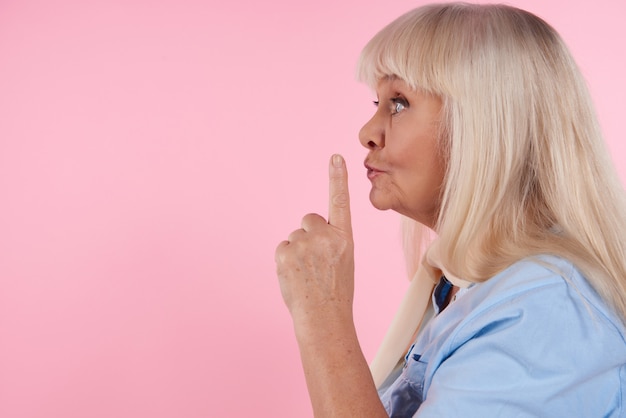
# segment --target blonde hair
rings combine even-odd
[[[624,191],[605,148],[587,87],[565,44],[553,28],[533,14],[510,6],[453,3],[428,5],[405,14],[380,31],[364,48],[358,64],[358,78],[373,87],[382,78],[392,76],[402,79],[412,87],[440,96],[443,102],[441,149],[447,161],[440,213],[436,227],[442,250],[442,260],[450,272],[469,281],[483,282],[520,259],[540,254],[551,254],[569,259],[579,268],[599,294],[626,320],[626,205]],[[409,258],[419,259],[420,254],[409,246]],[[409,231],[405,235],[406,242],[414,242]]]

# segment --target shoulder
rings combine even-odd
[[[551,344],[556,347],[563,344],[577,342],[591,345],[584,340],[593,336],[595,341],[603,339],[620,346],[623,351],[626,347],[626,330],[621,320],[591,286],[576,267],[568,260],[551,256],[538,256],[516,262],[487,281],[474,284],[429,323],[424,335],[426,341],[437,342],[437,347],[452,351],[476,337],[492,334],[494,338],[513,338],[517,340],[530,334],[542,344]],[[515,343],[519,348],[528,343],[528,339]]]
[[[544,255],[530,258],[519,261],[485,282],[473,285],[463,297],[463,302],[454,307],[463,311],[463,324],[458,324],[462,327],[467,326],[472,327],[495,320],[518,319],[534,319],[545,325],[567,320],[569,325],[575,323],[596,327],[605,327],[620,335],[622,340],[625,333],[624,325],[621,320],[597,293],[580,272],[570,261],[557,257]],[[524,321],[521,325],[531,325]]]

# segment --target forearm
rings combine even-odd
[[[324,327],[296,329],[302,362],[315,417],[388,417],[380,401],[366,361],[361,350],[351,318],[347,321],[326,322]]]

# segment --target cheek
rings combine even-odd
[[[444,172],[444,162],[441,154],[435,130],[426,122],[412,125],[411,129],[396,130],[393,140],[387,150],[389,161],[398,175],[397,180],[410,184],[414,187],[440,187]]]
[[[429,146],[423,146],[412,150],[406,153],[403,162],[408,171],[410,169],[410,176],[413,182],[427,189],[434,189],[438,191],[442,184],[445,173],[445,165],[442,157],[434,144],[423,144]],[[408,158],[410,156],[413,158]]]
[[[404,168],[425,174],[429,172],[438,170],[439,162],[437,156],[437,154],[431,144],[425,143],[418,143],[406,148],[399,153],[397,157],[398,163]]]

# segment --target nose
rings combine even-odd
[[[368,149],[371,150],[384,147],[385,140],[384,129],[380,116],[377,111],[373,116],[361,129],[359,133],[359,140],[362,145]]]

